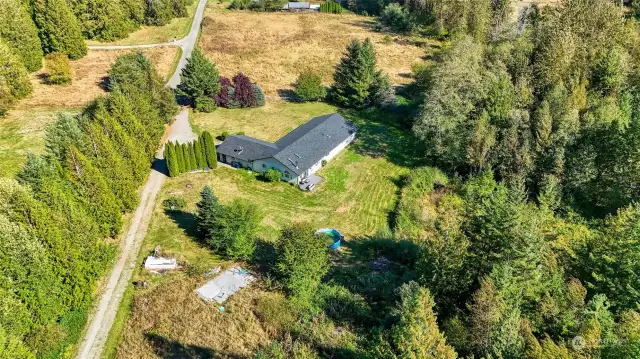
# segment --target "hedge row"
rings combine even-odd
[[[165,155],[168,171],[170,177],[177,177],[179,174],[195,170],[207,168],[217,168],[217,155],[213,136],[205,130],[198,139],[192,142],[180,144],[169,142],[165,145]]]

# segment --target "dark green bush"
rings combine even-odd
[[[180,197],[171,196],[163,201],[163,207],[164,207],[166,211],[175,212],[182,210],[186,207],[187,204],[185,199]]]
[[[230,134],[226,131],[223,131],[218,137],[218,139],[223,141],[226,140],[226,139],[229,135]]]
[[[411,32],[413,28],[413,25],[410,19],[410,15],[406,8],[401,5],[397,3],[391,3],[385,7],[380,16],[379,21],[384,25],[394,31],[406,33],[407,32]]]
[[[263,178],[269,182],[280,182],[282,177],[282,173],[278,170],[274,169],[269,169],[262,174]]]
[[[217,107],[213,98],[206,96],[200,96],[202,97],[198,97],[195,101],[195,110],[199,112],[203,112],[208,113],[215,111]]]
[[[294,91],[295,95],[302,101],[316,101],[321,100],[325,98],[327,93],[326,88],[322,85],[321,78],[318,74],[312,71],[308,70],[301,73],[298,78],[294,86],[295,90]]]
[[[59,52],[49,53],[45,58],[45,63],[47,74],[47,82],[52,84],[63,85],[71,83],[71,67],[69,59],[67,55]]]

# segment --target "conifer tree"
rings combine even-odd
[[[140,111],[138,116],[133,112],[133,104],[117,86],[110,92],[109,101],[109,109],[115,119],[122,127],[131,139],[135,139],[135,143],[140,153],[146,160],[143,170],[145,177],[149,166],[149,162],[153,159],[157,143],[150,135],[145,127],[139,118],[139,116],[144,116]]]
[[[207,165],[209,168],[213,169],[217,168],[217,154],[215,144],[213,137],[210,132],[205,131],[200,135],[204,145],[204,149]]]
[[[112,41],[126,37],[128,33],[133,27],[132,22],[128,19],[128,15],[120,1],[104,0],[72,0],[70,5],[82,29],[82,32],[87,39],[106,41]]]
[[[97,221],[104,235],[114,236],[118,234],[121,228],[122,224],[121,212],[114,194],[110,190],[105,179],[98,169],[94,167],[91,163],[75,146],[71,145],[68,149],[66,167],[68,178],[74,185],[80,197],[86,199],[88,203],[88,213]]]
[[[87,49],[80,27],[76,18],[65,0],[32,0],[31,4],[32,8],[32,15],[35,23],[39,31],[39,35],[44,53],[61,52],[66,54],[72,59],[79,59],[86,55]]]
[[[0,32],[0,39],[4,40],[7,44],[19,57],[21,61],[29,71],[33,72],[41,68],[43,54],[37,28],[30,16],[17,0],[0,0]]]
[[[428,290],[421,287],[415,282],[410,282],[400,287],[400,302],[397,311],[400,321],[392,328],[392,338],[398,358],[450,359],[455,359],[457,355],[453,348],[447,345],[444,335],[439,331],[436,316],[433,310],[434,302]]]
[[[28,76],[27,70],[17,57],[13,54],[10,48],[0,39],[0,116],[4,114],[13,104],[17,100],[25,97],[32,92],[32,86]]]
[[[179,173],[185,173],[186,171],[186,164],[183,153],[182,148],[180,144],[176,142],[174,145],[174,151],[176,156],[176,160],[178,168]]]
[[[190,158],[191,170],[195,170],[198,169],[198,166],[194,143],[195,142],[190,142],[188,145],[189,152]]]
[[[188,172],[191,171],[192,166],[191,161],[191,155],[188,146],[189,145],[184,143],[182,144],[181,145],[181,150],[183,155],[184,163],[184,172]]]
[[[172,142],[168,142],[165,146],[165,156],[169,174],[170,177],[177,177],[180,173],[179,171],[177,159],[174,146]]]
[[[219,203],[218,199],[214,194],[210,186],[205,186],[201,192],[201,199],[197,204],[197,212],[196,216],[198,229],[201,234],[202,238],[206,240],[210,238],[210,230],[215,224],[215,219],[219,210],[221,205]]]
[[[197,167],[200,169],[207,167],[206,158],[206,154],[205,156],[203,145],[203,141],[197,138],[194,142]]]
[[[375,82],[377,74],[375,69],[376,61],[372,43],[368,38],[363,42],[353,40],[347,47],[346,52],[338,65],[334,75],[334,83],[332,87],[332,94],[334,99],[339,103],[346,106],[355,107],[362,107],[369,104],[373,94],[371,90]]]
[[[220,91],[219,72],[213,63],[209,61],[199,48],[195,48],[185,67],[180,74],[181,82],[177,89],[178,94],[186,97],[192,102],[201,97],[212,97]]]

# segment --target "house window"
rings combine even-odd
[[[266,169],[266,165],[264,162],[262,165],[262,168]]]
[[[288,179],[290,175],[288,171],[285,171],[284,173],[284,177]]]

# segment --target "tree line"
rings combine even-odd
[[[0,180],[3,201],[0,210],[1,235],[0,248],[0,301],[0,336],[11,346],[0,350],[15,350],[6,355],[12,358],[59,357],[78,339],[86,320],[86,314],[97,281],[117,252],[117,247],[104,241],[106,237],[116,237],[122,229],[122,214],[133,210],[138,202],[137,189],[147,176],[166,124],[178,112],[173,93],[164,87],[164,81],[147,58],[139,52],[119,57],[109,71],[109,94],[92,102],[77,116],[62,115],[46,130],[44,155],[30,157],[15,179]]]
[[[79,59],[87,54],[87,46],[84,40],[113,41],[123,38],[142,25],[153,25],[157,26],[166,24],[175,17],[183,17],[187,15],[187,8],[193,0],[67,0],[0,0],[0,6],[3,10],[0,15],[0,115],[4,114],[14,102],[31,94],[31,85],[25,84],[29,81],[28,73],[40,70],[44,54],[61,53],[73,60]]]
[[[214,138],[208,131],[204,131],[197,139],[191,142],[182,144],[169,142],[165,145],[164,153],[167,165],[168,171],[170,177],[175,177],[180,174],[199,169],[204,169],[208,168],[213,169],[217,167],[217,156]]]

